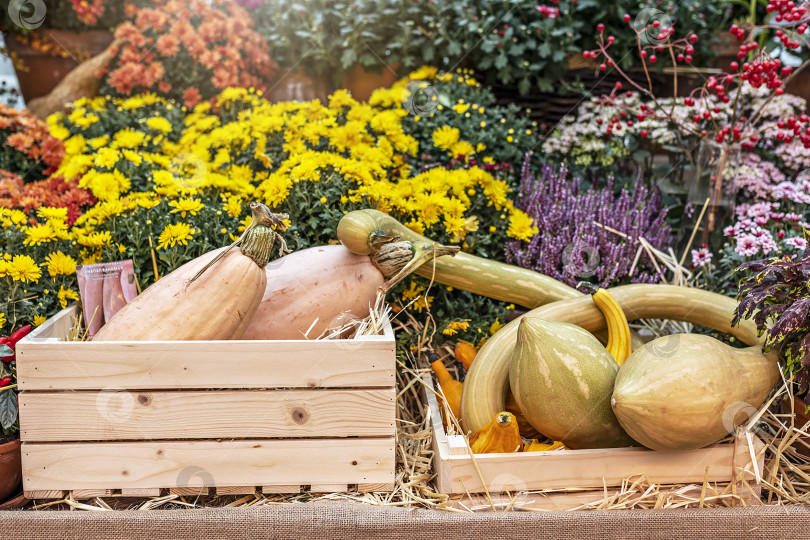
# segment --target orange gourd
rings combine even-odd
[[[519,451],[523,449],[523,443],[515,416],[507,411],[502,411],[487,425],[473,434],[469,440],[471,449],[474,454],[493,453],[509,453]]]
[[[537,439],[532,439],[531,441],[524,444],[523,449],[524,452],[549,451],[561,450],[565,450],[566,448],[562,442],[558,441],[554,441],[553,443],[549,444],[540,443]]]
[[[468,343],[464,342],[459,342],[454,349],[454,354],[456,361],[461,362],[463,365],[465,370],[469,370],[477,353],[476,349]]]
[[[456,419],[460,421],[460,408],[463,383],[454,379],[448,371],[442,361],[436,360],[431,364],[445,398],[446,402]]]

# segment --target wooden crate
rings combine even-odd
[[[196,495],[214,488],[221,494],[302,492],[307,487],[314,492],[393,490],[395,461],[395,341],[389,324],[382,335],[335,341],[277,341],[77,342],[65,341],[77,310],[72,306],[49,320],[17,345],[17,361],[24,488],[29,498],[57,498],[72,490],[74,497],[91,497],[120,491],[124,495],[155,495],[167,487],[175,493]]]
[[[425,374],[425,391],[433,431],[434,469],[438,491],[451,495],[450,506],[466,509],[519,508],[530,510],[569,510],[600,502],[609,496],[620,493],[626,480],[644,476],[653,484],[671,484],[736,483],[736,492],[748,505],[759,504],[760,489],[757,483],[764,466],[764,444],[751,433],[739,433],[735,442],[714,445],[698,450],[664,452],[638,448],[594,449],[523,453],[473,454],[464,435],[448,435],[445,430],[432,376]],[[701,497],[693,490],[684,490],[684,497]]]

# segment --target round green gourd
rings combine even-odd
[[[630,447],[634,443],[620,426],[611,408],[610,401],[618,366],[602,344],[590,333],[575,325],[525,317],[520,322],[509,371],[511,388],[521,411],[535,429],[555,441],[562,441],[568,449]]]

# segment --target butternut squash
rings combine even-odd
[[[368,256],[354,254],[341,245],[314,247],[296,252],[268,264],[266,268],[267,283],[258,308],[242,338],[248,340],[284,340],[303,339],[306,332],[309,339],[315,339],[329,327],[340,326],[336,321],[341,317],[366,317],[380,287],[384,285],[386,278],[372,263]]]
[[[486,426],[471,435],[469,441],[471,449],[474,454],[495,453],[510,453],[522,450],[523,444],[514,415],[506,411],[502,411],[496,415],[494,419]]]
[[[241,248],[232,246],[212,251],[187,263],[156,282],[120,310],[96,334],[94,341],[185,340],[224,340],[241,338],[250,319],[258,308],[266,282],[265,266],[270,258],[270,250],[277,235],[269,226],[255,224],[271,215],[266,206],[252,202],[251,208],[255,222],[243,237]]]
[[[258,309],[249,324],[243,338],[249,340],[267,340],[316,338],[329,328],[339,328],[347,318],[366,318],[378,292],[385,292],[421,265],[436,257],[455,254],[459,248],[439,246],[416,246],[409,242],[394,242],[395,238],[387,237],[385,246],[378,257],[354,254],[341,245],[319,246],[297,252],[272,262],[266,266],[267,283]]]
[[[612,407],[621,425],[638,442],[649,448],[657,450],[685,450],[701,448],[716,442],[733,432],[740,422],[746,422],[752,412],[759,409],[780,379],[777,356],[774,352],[763,354],[759,346],[742,349],[733,348],[709,336],[694,334],[680,334],[654,340],[634,352],[619,370],[612,395]]]

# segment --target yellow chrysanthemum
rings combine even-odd
[[[441,332],[445,335],[454,335],[460,331],[467,331],[469,328],[469,319],[458,321],[454,321],[450,322],[446,328]]]
[[[120,155],[118,151],[112,148],[105,147],[99,149],[94,160],[94,166],[110,169],[114,168],[120,157]]]
[[[29,282],[37,282],[41,276],[41,270],[34,260],[29,255],[14,255],[11,261],[8,270],[8,274],[14,281]]]
[[[70,289],[66,289],[60,285],[60,289],[57,295],[60,305],[64,309],[67,305],[67,300],[79,301],[79,296],[76,291]]]
[[[184,245],[188,245],[188,240],[192,238],[193,234],[193,229],[186,223],[182,223],[171,224],[167,225],[161,233],[159,237],[158,249],[164,249],[168,247],[173,247],[179,244]]]
[[[0,328],[1,328],[6,324],[7,320],[5,313],[0,313]]]
[[[29,246],[34,246],[53,241],[58,238],[57,232],[55,230],[50,224],[46,223],[46,224],[26,228],[25,233],[24,245]]]
[[[128,148],[133,149],[139,147],[144,141],[146,137],[145,133],[138,132],[131,129],[127,129],[116,132],[113,138],[113,145],[119,148]]]
[[[54,277],[58,275],[73,275],[76,271],[76,262],[73,257],[60,251],[49,254],[46,258],[46,266],[51,277]]]
[[[515,209],[510,216],[510,221],[507,233],[510,237],[520,240],[528,241],[540,231],[537,228],[533,226],[532,218],[523,212]]]
[[[33,319],[32,323],[35,327],[39,326],[47,321],[47,317],[46,317],[42,315],[35,315]]]
[[[37,215],[41,218],[50,221],[65,221],[67,218],[67,208],[61,207],[40,207],[37,211]]]
[[[460,133],[459,129],[446,126],[444,126],[433,132],[432,137],[434,145],[439,148],[449,150],[454,144],[458,142]]]
[[[111,241],[111,233],[107,230],[102,232],[93,232],[92,234],[84,236],[80,236],[77,241],[81,245],[93,248],[99,248],[108,245]],[[84,264],[89,264],[85,262]]]
[[[205,207],[199,199],[180,199],[178,200],[169,202],[169,206],[172,207],[171,213],[180,213],[182,218],[185,218],[188,212],[192,215],[196,215]]]
[[[164,134],[168,133],[172,131],[172,126],[170,122],[164,118],[160,117],[153,117],[148,119],[146,123],[148,127]]]

